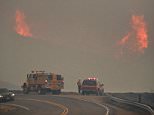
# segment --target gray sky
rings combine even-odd
[[[14,0],[0,0],[0,76],[0,80],[9,82],[20,86],[26,80],[26,74],[33,70],[44,70],[48,72],[53,72],[62,74],[65,79],[65,90],[76,91],[76,82],[79,78],[82,79],[92,76],[96,76],[100,81],[104,83],[106,91],[122,92],[133,91],[147,91],[154,90],[154,50],[153,52],[154,46],[154,16],[153,12],[154,0],[86,0]],[[132,15],[144,15],[144,20],[146,21],[148,30],[148,40],[149,44],[144,53],[126,52],[119,59],[114,56],[119,53],[119,48],[115,44],[130,31],[130,21]],[[25,21],[29,27],[33,37],[22,37],[15,32],[15,16],[16,10],[19,10],[25,14]]]

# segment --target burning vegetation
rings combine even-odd
[[[147,29],[147,25],[144,19],[144,16],[142,16],[132,15],[130,25],[131,23],[131,31],[126,35],[119,41],[118,40],[118,45],[122,47],[122,48],[132,52],[135,52],[144,53],[144,51],[147,47],[148,49],[148,38]],[[123,54],[123,50],[121,53]]]
[[[25,16],[24,13],[18,10],[17,9],[15,19],[16,23],[15,30],[19,35],[26,37],[32,37],[32,33],[30,31],[30,27],[29,29],[28,25],[25,20]]]

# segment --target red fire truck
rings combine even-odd
[[[103,95],[104,91],[103,85],[104,86],[102,83],[101,85],[97,78],[93,77],[91,78],[90,78],[83,80],[81,88],[82,94],[83,95],[94,94],[99,95]]]

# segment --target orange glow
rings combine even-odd
[[[119,42],[120,45],[127,44],[125,43],[129,40],[130,34],[129,32],[127,35],[122,38]]]
[[[127,48],[129,51],[138,52],[144,53],[144,49],[147,48],[148,48],[148,41],[147,26],[145,21],[144,20],[144,16],[139,16],[133,15],[131,19],[131,29],[132,27],[131,31],[118,42],[119,45],[124,46],[121,48]]]
[[[132,18],[132,27],[136,33],[137,44],[138,46],[138,50],[142,51],[146,48],[148,47],[148,40],[147,29],[146,24],[144,20],[144,17],[142,16],[137,16],[133,15]]]
[[[32,35],[28,26],[25,21],[25,17],[24,13],[18,10],[16,12],[16,25],[15,29],[18,34],[25,37],[32,37]]]

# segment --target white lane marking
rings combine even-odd
[[[81,99],[73,97],[61,96],[63,97],[70,98],[78,100],[83,101],[90,103],[93,103],[106,109],[106,114],[104,115],[109,115],[109,113],[110,109],[106,106],[102,104],[97,103],[93,101],[89,101],[85,99]],[[55,95],[55,97],[56,97],[56,96]]]
[[[63,115],[67,115],[68,114],[68,110],[70,110],[65,106],[61,104],[54,102],[45,100],[31,99],[27,98],[27,99],[18,98],[18,100],[22,100],[35,101],[43,103],[45,103],[56,106],[62,109],[64,111],[60,114]]]
[[[102,107],[106,109],[106,114],[104,115],[109,115],[109,111],[110,111],[108,107],[102,104],[97,103],[92,101],[90,101],[83,99],[78,99],[80,100],[91,103],[93,103]]]
[[[8,105],[18,107],[24,109],[28,111],[29,111],[31,110],[27,107],[21,105],[15,104],[2,104],[4,105]]]

